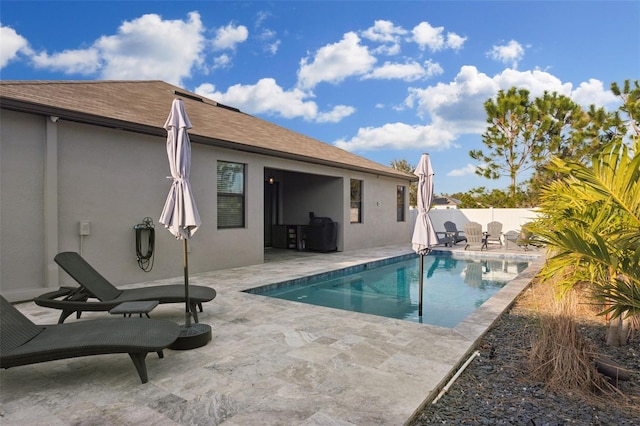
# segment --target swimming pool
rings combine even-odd
[[[315,305],[452,328],[474,311],[512,279],[529,266],[530,261],[526,259],[483,257],[466,257],[444,252],[434,252],[424,258],[423,317],[418,317],[419,279],[419,257],[415,254],[358,265],[317,275],[245,290],[249,293]]]

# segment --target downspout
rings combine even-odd
[[[57,266],[53,260],[58,251],[58,151],[58,124],[59,117],[53,116],[49,116],[46,120],[45,158],[44,171],[44,238],[45,286],[49,288],[57,288],[59,285],[59,271]]]

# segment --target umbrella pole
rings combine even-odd
[[[185,295],[185,326],[190,328],[191,324],[190,300],[189,295],[189,287],[188,264],[188,250],[187,241],[186,237],[183,241],[183,255],[184,273]]]
[[[423,303],[423,282],[424,260],[424,255],[420,253],[419,270],[419,302],[418,313],[419,317],[422,317]]]
[[[185,289],[185,325],[180,328],[180,332],[176,340],[168,347],[175,350],[187,350],[201,347],[207,344],[212,338],[211,328],[208,324],[197,323],[191,324],[191,317],[192,313],[190,310],[189,288],[188,279],[188,259],[187,240],[183,239],[183,246],[184,273]]]

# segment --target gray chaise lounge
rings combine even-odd
[[[76,252],[62,252],[55,256],[55,262],[81,285],[78,287],[62,287],[58,290],[41,295],[34,299],[35,303],[41,306],[62,310],[58,323],[63,323],[66,318],[76,311],[78,319],[83,311],[108,311],[124,302],[157,300],[160,304],[169,303],[185,303],[185,290],[184,285],[164,285],[120,290],[112,284],[99,273]],[[190,310],[198,323],[197,306],[202,313],[202,303],[212,301],[216,296],[216,291],[208,287],[193,285],[189,287]]]
[[[81,321],[68,324],[46,325],[36,325],[25,316],[2,296],[0,296],[0,368],[7,368],[76,357],[104,354],[127,353],[131,358],[143,384],[148,381],[145,359],[148,353],[155,352],[162,358],[164,349],[175,341],[181,331],[178,324],[165,320],[141,319],[104,319]]]

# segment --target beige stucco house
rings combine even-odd
[[[414,177],[160,81],[0,81],[0,292],[11,301],[26,300],[62,285],[76,285],[52,260],[60,251],[78,251],[115,285],[181,276],[182,270],[182,245],[157,222],[170,186],[164,126],[173,98],[182,98],[193,127],[189,132],[192,144],[191,183],[203,225],[189,242],[189,269],[193,273],[264,262],[264,250],[275,242],[274,225],[303,225],[309,223],[309,212],[338,222],[337,245],[338,251],[408,242],[410,233],[407,190]],[[149,216],[155,224],[154,267],[145,273],[138,265],[134,226]]]

